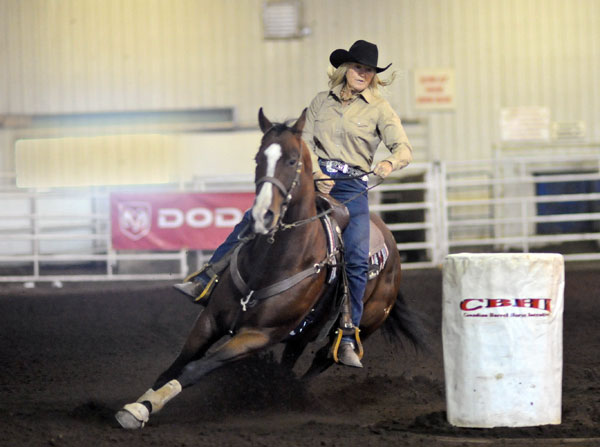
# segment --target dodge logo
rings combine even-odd
[[[151,227],[151,205],[147,202],[135,202],[126,202],[118,203],[118,220],[120,231],[127,237],[132,240],[136,241],[144,237],[149,234]]]

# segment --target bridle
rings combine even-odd
[[[292,195],[299,182],[303,166],[302,157],[302,150],[300,146],[299,156],[295,164],[295,175],[288,189],[278,178],[272,176],[263,176],[255,182],[256,188],[265,183],[270,183],[276,187],[277,187],[284,197],[284,199],[280,207],[279,218],[277,224],[268,233],[268,238],[267,240],[271,245],[274,241],[274,234],[280,229],[284,228],[285,226],[283,219],[292,199]],[[273,129],[272,127],[265,134],[265,135]]]

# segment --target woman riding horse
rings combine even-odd
[[[281,364],[292,369],[308,344],[328,336],[338,341],[342,331],[335,332],[331,325],[340,313],[335,292],[335,281],[331,282],[331,272],[339,267],[336,251],[330,252],[327,248],[329,237],[317,211],[310,151],[301,136],[306,116],[306,109],[292,128],[282,124],[271,124],[260,109],[259,122],[264,134],[256,159],[256,197],[252,210],[253,221],[248,236],[236,246],[229,262],[204,309],[198,317],[180,353],[173,363],[137,401],[124,406],[115,416],[123,428],[131,429],[142,428],[150,417],[185,388],[197,383],[202,377],[221,366],[283,342],[285,346]],[[381,236],[382,250],[389,256],[381,258],[378,274],[368,282],[365,292],[363,317],[361,321],[361,338],[366,338],[385,323],[392,337],[403,334],[419,348],[424,336],[418,319],[408,308],[400,293],[401,271],[400,257],[393,236],[378,216],[371,214],[371,224]],[[321,372],[333,364],[337,350],[325,345],[318,350],[305,377]],[[224,343],[218,343],[225,336],[230,336]]]
[[[367,282],[369,239],[369,218],[366,173],[370,171],[375,151],[382,140],[391,153],[389,157],[377,164],[373,172],[384,179],[393,171],[407,166],[412,160],[412,150],[399,118],[388,102],[379,95],[378,86],[389,85],[392,81],[384,82],[377,75],[391,66],[378,67],[378,49],[376,45],[359,39],[348,50],[338,49],[331,53],[330,62],[336,70],[330,74],[329,90],[321,92],[313,99],[309,107],[302,137],[311,150],[313,173],[318,190],[345,203],[350,213],[350,221],[343,233],[346,274],[348,278],[353,326],[359,327],[363,311],[363,299]],[[248,211],[224,243],[216,250],[208,264],[200,271],[190,276],[187,282],[174,286],[179,290],[195,299],[207,297],[218,276],[211,267],[237,244],[239,235],[249,224],[251,217]],[[338,354],[339,362],[348,366],[362,367],[352,335],[344,335]],[[335,181],[353,176],[360,177],[350,181]]]

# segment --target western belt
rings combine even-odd
[[[319,159],[319,165],[326,168],[330,172],[336,171],[353,176],[359,176],[366,175],[366,173],[360,169],[354,168],[345,163],[335,160],[331,160]]]

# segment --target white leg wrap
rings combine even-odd
[[[115,416],[121,426],[126,429],[138,429],[143,427],[149,419],[149,411],[143,404],[135,402],[125,405]]]
[[[162,409],[166,403],[172,399],[182,391],[181,384],[177,380],[173,379],[162,387],[155,391],[151,389],[147,390],[143,395],[138,398],[137,402],[149,401],[152,405],[152,413],[156,413]]]

